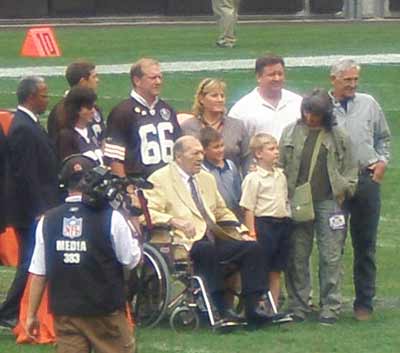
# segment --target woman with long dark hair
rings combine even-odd
[[[57,150],[60,161],[71,155],[79,153],[87,156],[103,165],[103,155],[100,144],[93,132],[88,127],[93,118],[95,109],[95,102],[97,98],[96,94],[92,89],[84,87],[76,86],[69,91],[65,99],[64,106],[64,116],[62,120],[62,128],[56,141]]]

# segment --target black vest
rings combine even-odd
[[[45,246],[46,269],[49,287],[50,306],[55,315],[81,316],[100,315],[106,314],[125,307],[123,272],[122,265],[118,262],[110,239],[112,209],[94,210],[81,203],[66,203],[47,212],[44,219],[43,231]]]

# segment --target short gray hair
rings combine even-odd
[[[360,71],[360,66],[355,60],[346,58],[342,58],[337,61],[331,66],[330,75],[333,76],[337,76],[341,74],[341,73],[350,69],[355,68]]]
[[[39,85],[45,82],[44,78],[37,76],[28,76],[23,78],[22,78],[18,85],[16,93],[17,97],[18,103],[21,104],[25,103],[30,96],[36,94],[38,90]]]

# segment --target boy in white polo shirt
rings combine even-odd
[[[251,235],[255,236],[263,248],[266,258],[267,269],[269,281],[269,288],[275,303],[278,304],[280,289],[280,282],[281,272],[286,269],[289,247],[289,234],[291,225],[289,207],[286,178],[282,170],[276,166],[279,159],[279,151],[277,140],[271,135],[264,133],[258,133],[250,140],[250,148],[257,162],[257,168],[246,176],[242,184],[242,196],[240,201],[240,205],[244,210],[245,225],[248,227]]]

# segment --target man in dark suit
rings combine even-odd
[[[42,78],[33,76],[22,79],[17,88],[18,107],[11,124],[7,139],[8,148],[7,153],[8,162],[7,177],[8,188],[7,193],[8,223],[15,228],[19,238],[20,262],[13,282],[5,300],[0,307],[0,325],[12,327],[16,323],[19,313],[19,305],[26,283],[29,265],[34,245],[34,232],[39,216],[59,203],[58,186],[58,164],[56,154],[51,141],[44,129],[40,126],[38,116],[46,110],[48,103],[48,87]]]

